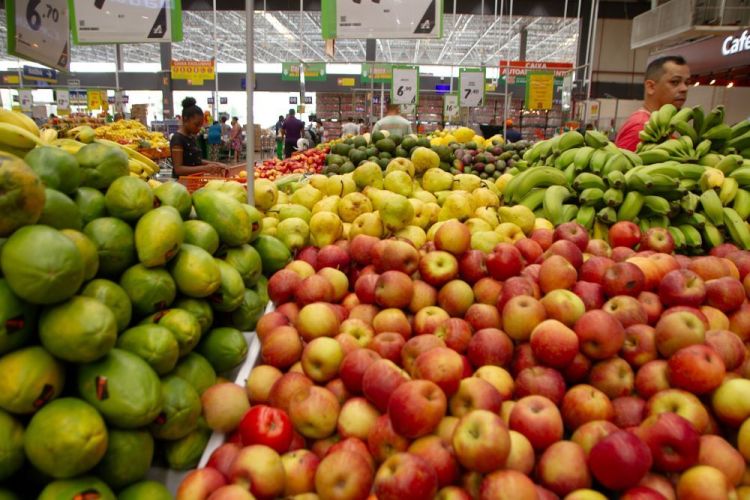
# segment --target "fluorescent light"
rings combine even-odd
[[[694,84],[694,87],[696,87],[700,85],[700,81],[696,81]]]
[[[709,84],[712,85],[714,85],[716,83],[716,79],[712,79]]]
[[[734,85],[735,84],[731,81],[725,86],[728,88],[732,88]]]

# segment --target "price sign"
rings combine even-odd
[[[461,107],[477,107],[483,104],[485,89],[485,69],[464,68],[459,69],[459,92],[458,99]]]
[[[32,91],[30,90],[19,90],[19,99],[20,103],[21,111],[26,112],[31,112],[33,104]]]
[[[321,10],[323,39],[347,38],[441,38],[443,25],[443,2],[433,0],[348,0],[323,0]],[[395,17],[400,22],[393,22]]]
[[[182,40],[182,17],[181,0],[71,0],[73,10],[71,14],[74,41],[78,44],[95,43],[135,43],[178,42]]]
[[[8,27],[8,52],[26,59],[35,61],[53,68],[68,71],[70,60],[70,40],[68,5],[66,0],[7,0],[5,3],[7,11]]]
[[[459,111],[458,96],[455,94],[448,94],[443,96],[444,100],[443,111],[443,115],[444,121],[454,122],[458,120],[460,115]]]
[[[68,90],[56,90],[56,97],[57,111],[59,115],[66,115],[70,113],[70,96]]]
[[[394,104],[418,104],[419,92],[419,72],[418,68],[409,66],[393,66],[393,81],[391,89],[391,102]]]

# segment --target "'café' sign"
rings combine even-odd
[[[738,37],[731,35],[724,39],[721,49],[722,55],[727,56],[735,54],[744,51],[750,51],[750,38],[747,29]]]

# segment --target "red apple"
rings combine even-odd
[[[460,276],[467,282],[472,284],[487,276],[486,259],[487,255],[483,252],[478,250],[468,250],[459,257],[459,264]]]
[[[526,277],[513,277],[503,283],[502,291],[497,303],[498,310],[501,310],[508,301],[515,296],[526,295],[539,299],[540,297],[540,291],[538,285]]]
[[[559,255],[563,257],[571,263],[575,269],[579,269],[583,262],[583,254],[579,247],[570,241],[564,240],[557,240],[545,251],[544,256],[545,260],[553,255]]]
[[[539,366],[540,362],[534,357],[530,343],[526,342],[520,344],[514,349],[513,358],[511,362],[511,372],[516,377],[523,369],[535,366]]]
[[[255,497],[266,498],[272,498],[282,494],[285,486],[285,471],[279,454],[269,447],[262,445],[253,445],[242,448],[231,466],[230,474],[232,482],[250,491]]]
[[[541,455],[537,468],[537,475],[543,486],[558,495],[563,496],[573,491],[591,486],[591,478],[588,467],[586,454],[578,443],[563,440],[552,444]]]
[[[488,328],[475,332],[468,345],[467,352],[468,357],[473,366],[478,367],[486,365],[506,366],[510,361],[513,354],[513,346],[512,342],[508,336],[500,330],[495,328]]]
[[[444,393],[435,383],[428,380],[414,380],[405,382],[395,389],[391,395],[388,405],[388,412],[393,427],[396,432],[408,438],[417,438],[431,433],[440,422],[447,408],[447,401]]]
[[[668,371],[668,365],[667,361],[659,359],[654,359],[643,364],[638,370],[634,382],[636,391],[642,398],[648,398],[661,391],[669,388]]]
[[[539,243],[531,238],[522,238],[514,243],[515,247],[520,251],[526,263],[534,263],[540,258],[544,251]]]
[[[551,246],[554,240],[554,231],[550,229],[544,228],[539,228],[532,231],[530,238],[537,242],[545,251]]]
[[[350,262],[350,257],[349,252],[337,245],[326,245],[319,250],[316,265],[316,270],[319,270],[328,267],[345,272],[348,270]]]
[[[591,239],[588,244],[584,252],[589,254],[593,256],[611,257],[612,253],[612,249],[608,242],[604,240],[600,239]]]
[[[364,265],[369,264],[371,261],[372,250],[375,244],[380,241],[380,239],[369,235],[360,234],[353,238],[350,243],[350,254],[353,261],[359,264]]]
[[[403,337],[399,333],[391,332],[383,332],[376,335],[368,345],[367,348],[372,350],[379,354],[381,358],[389,360],[397,364],[400,360],[401,351],[406,342]]]
[[[698,460],[700,445],[700,435],[688,420],[674,413],[667,412],[653,415],[645,419],[639,426],[636,433],[645,444],[650,448],[653,459],[653,465],[656,470],[663,472],[680,472],[696,464]]]
[[[637,485],[642,478],[646,475],[652,464],[651,452],[646,444],[633,434],[625,431],[617,431],[600,440],[592,449],[589,456],[589,465],[595,478],[607,488],[615,490],[625,489]]]
[[[580,445],[587,457],[594,446],[605,437],[619,430],[618,426],[611,422],[604,420],[594,420],[585,423],[576,429],[573,433],[570,440]]]
[[[510,451],[511,442],[507,427],[500,417],[495,413],[486,410],[478,409],[470,412],[463,416],[458,423],[453,434],[452,443],[455,454],[462,466],[469,470],[484,473],[496,470],[504,466]]]
[[[437,475],[431,465],[419,456],[409,453],[397,453],[388,458],[380,467],[375,476],[373,491],[379,500],[396,500],[410,497],[417,498],[433,498],[437,491]]]
[[[438,326],[450,318],[450,317],[446,311],[436,306],[429,306],[421,309],[414,315],[413,326],[414,334],[419,335],[430,334],[434,333]]]
[[[662,316],[658,322],[655,329],[655,340],[658,351],[663,357],[667,358],[682,348],[695,344],[703,344],[705,337],[705,329],[704,325],[696,315],[690,312],[684,311],[681,311]]]
[[[670,232],[666,228],[656,227],[650,228],[642,235],[639,250],[652,250],[658,252],[670,254],[675,250],[675,243]]]
[[[589,242],[589,238],[588,231],[581,225],[576,222],[566,222],[556,227],[553,234],[554,240],[567,240],[573,242],[582,252],[586,250]]]
[[[636,298],[625,295],[619,295],[608,300],[604,305],[602,309],[611,314],[618,319],[625,329],[634,324],[647,324],[648,318],[644,307]]]
[[[270,406],[284,410],[288,413],[289,406],[292,399],[298,392],[306,392],[314,383],[304,374],[296,372],[287,372],[282,377],[275,381],[269,393],[268,401]]]
[[[488,304],[494,306],[496,305],[502,291],[503,284],[489,277],[484,277],[477,281],[473,286],[473,290],[475,297],[476,303]]]
[[[439,250],[443,250],[457,256],[464,254],[470,248],[471,240],[471,233],[468,227],[464,224],[456,219],[452,219],[444,222],[438,229],[435,234],[434,239],[435,247]]]
[[[599,309],[586,312],[579,318],[574,327],[575,332],[578,337],[581,352],[592,359],[605,359],[613,356],[622,348],[625,338],[625,330],[617,318],[603,310]]]
[[[412,332],[412,327],[410,322],[406,315],[401,309],[392,308],[382,310],[375,315],[372,320],[372,325],[375,333],[390,332],[398,333],[405,339],[410,339]]]
[[[699,433],[703,433],[710,423],[710,417],[706,409],[698,397],[686,391],[678,389],[667,389],[659,392],[651,397],[647,402],[646,411],[648,416],[661,413],[669,412],[676,413],[691,422],[695,428]]]
[[[613,248],[612,252],[611,257],[615,262],[623,262],[627,260],[636,254],[635,250],[631,248],[626,247],[622,246],[618,246]]]
[[[459,466],[456,458],[453,453],[452,447],[450,443],[445,441],[436,435],[428,435],[420,438],[414,441],[408,448],[408,453],[418,456],[430,464],[437,474],[438,486],[441,487],[449,485],[453,483],[458,479],[459,473]]]
[[[604,276],[607,270],[615,264],[613,260],[607,257],[595,256],[591,256],[581,266],[579,278],[581,280],[599,284],[602,284]]]
[[[446,396],[450,396],[457,391],[463,374],[463,363],[460,355],[451,349],[446,347],[435,347],[423,353],[416,359],[414,367],[414,377],[433,382],[441,389]]]
[[[700,438],[700,445],[698,463],[704,465],[709,465],[722,471],[725,475],[730,483],[737,486],[741,483],[745,473],[745,461],[741,453],[722,437],[714,435],[702,435]]]
[[[287,368],[299,361],[302,353],[303,347],[297,330],[290,326],[280,326],[273,329],[265,338],[261,343],[261,356],[263,363],[282,369]]]
[[[211,455],[206,465],[207,468],[212,468],[218,470],[228,480],[231,466],[236,457],[239,453],[241,446],[235,443],[225,443],[217,448]]]
[[[380,359],[371,364],[364,372],[362,379],[362,391],[365,396],[371,402],[382,412],[386,411],[389,399],[393,391],[400,385],[409,380],[409,375],[391,361],[383,359]]]
[[[589,377],[589,383],[596,388],[602,391],[608,398],[612,399],[630,394],[634,387],[634,374],[629,364],[621,358],[617,357],[613,357],[597,363],[592,367]]]
[[[382,307],[387,308],[403,308],[409,305],[412,299],[413,293],[413,284],[409,275],[399,271],[390,270],[385,272],[379,276],[375,286],[375,302]]]
[[[585,423],[596,420],[612,420],[614,414],[614,410],[611,402],[605,394],[591,385],[581,384],[570,388],[564,396],[561,410],[564,422],[567,428],[572,431],[576,429]]]
[[[289,416],[296,430],[306,437],[312,439],[320,439],[328,437],[335,431],[340,409],[340,404],[337,398],[332,392],[325,388],[317,386],[312,386],[305,392],[298,392],[293,395],[289,405]]]
[[[366,459],[359,454],[349,450],[341,450],[329,454],[320,461],[315,474],[315,490],[321,497],[354,500],[365,498],[368,494],[373,483],[373,471]]]
[[[509,299],[505,304],[502,310],[502,327],[506,334],[516,341],[525,341],[529,339],[532,331],[537,325],[546,319],[546,310],[540,301],[529,295],[519,295]]]
[[[487,328],[500,328],[501,322],[500,313],[494,304],[493,305],[476,303],[471,305],[465,314],[464,318],[471,326],[475,330],[481,330]]]
[[[541,299],[541,304],[544,306],[547,318],[552,320],[556,320],[571,328],[585,312],[586,308],[581,298],[570,290],[562,289],[557,289],[549,292]]]
[[[670,357],[668,362],[670,386],[686,390],[695,394],[705,394],[711,392],[722,383],[725,373],[725,366],[720,356],[708,345],[697,344],[681,348]]]
[[[420,335],[409,339],[401,350],[401,365],[406,372],[410,374],[414,373],[414,364],[419,355],[435,347],[446,347],[446,343],[439,337],[435,335]]]
[[[636,396],[622,396],[612,400],[614,412],[614,423],[619,427],[623,429],[638,426],[643,420],[646,401]]]
[[[177,490],[177,497],[188,499],[202,499],[207,497],[227,484],[227,481],[223,474],[214,468],[206,467],[208,468],[197,469],[190,471],[180,484]]]
[[[655,329],[649,325],[641,324],[634,324],[625,329],[624,333],[625,335],[620,354],[629,364],[635,368],[639,367],[650,361],[655,360],[658,356],[655,341]]]
[[[736,310],[745,302],[746,298],[745,288],[739,280],[728,277],[724,277],[716,279],[705,281],[706,297],[706,303],[710,306],[714,307],[726,313],[730,313]]]
[[[373,246],[371,254],[373,264],[377,272],[382,273],[389,270],[401,271],[408,275],[412,275],[417,269],[420,256],[418,251],[409,241],[398,239],[388,239],[379,241]]]
[[[538,324],[531,333],[530,342],[534,357],[543,363],[549,366],[559,368],[564,367],[572,361],[578,351],[579,345],[578,338],[575,332],[562,323],[554,319],[550,319]]]
[[[742,365],[746,357],[746,349],[741,339],[735,334],[728,330],[708,330],[705,335],[705,343],[715,351],[723,361],[726,371],[732,371]]]
[[[524,265],[524,260],[520,252],[513,244],[507,243],[499,243],[487,257],[486,262],[486,267],[488,272],[491,277],[499,281],[504,281],[511,277],[516,276],[520,273]]]
[[[332,284],[324,277],[320,275],[312,275],[302,280],[297,286],[295,290],[295,295],[297,302],[301,305],[310,304],[316,302],[332,302],[334,297],[334,289]]]
[[[472,411],[478,409],[483,409],[496,413],[500,412],[502,404],[502,397],[498,390],[490,383],[478,377],[469,377],[461,380],[458,391],[452,395],[449,401],[450,414],[455,417],[462,417]]]
[[[419,266],[419,271],[420,275],[425,282],[433,286],[438,287],[455,278],[459,272],[458,262],[453,254],[443,251],[433,251],[428,253],[420,259]]]
[[[553,290],[560,289],[570,289],[578,279],[578,275],[575,267],[567,260],[563,256],[557,255],[549,255],[541,265],[539,273],[539,285],[542,292],[547,293]]]
[[[566,382],[571,385],[583,382],[587,377],[592,365],[590,359],[580,352],[578,352],[571,362],[562,370],[562,374]]]
[[[617,262],[606,270],[602,279],[605,294],[609,297],[621,295],[626,295],[636,297],[643,289],[645,280],[645,276],[642,270],[637,266],[630,262]]]
[[[474,296],[473,291],[470,285],[464,281],[458,280],[452,280],[445,284],[438,292],[438,305],[442,308],[452,317],[463,317],[467,310],[474,302]]]
[[[665,275],[660,284],[658,293],[663,304],[667,306],[680,305],[695,307],[701,306],[706,296],[706,290],[704,282],[697,274],[692,271],[685,269],[680,269],[669,272]]]
[[[279,305],[294,299],[296,287],[302,282],[302,278],[296,272],[286,269],[282,269],[272,275],[268,282],[268,292],[270,300],[274,302],[274,304]]]
[[[434,332],[434,336],[443,340],[446,346],[460,354],[464,354],[468,348],[472,335],[472,326],[465,320],[458,318],[450,318],[445,320],[438,326]],[[473,304],[467,312],[467,317],[472,308],[481,304]],[[487,306],[492,308],[496,313],[496,309],[492,306]]]
[[[362,381],[364,373],[369,366],[381,358],[379,354],[369,349],[364,349],[360,348],[353,351],[345,356],[339,368],[339,375],[348,391],[354,394],[360,394],[362,390]]]
[[[634,248],[641,240],[641,232],[639,227],[635,223],[628,221],[620,221],[611,226],[608,231],[608,235],[609,243],[614,247],[623,247]]]
[[[543,396],[531,395],[518,400],[511,411],[509,418],[509,428],[523,434],[529,441],[534,449],[538,451],[544,450],[553,443],[562,439],[563,433],[563,422],[560,412],[553,402]]]
[[[388,414],[386,413],[378,418],[367,440],[368,448],[373,457],[377,463],[382,463],[390,456],[397,453],[406,451],[410,443],[409,440],[395,432]]]
[[[515,381],[514,394],[516,398],[520,398],[531,395],[540,395],[547,398],[557,405],[561,403],[566,390],[565,381],[563,377],[558,371],[551,368],[540,366],[526,368],[519,373]]]
[[[419,280],[414,280],[413,285],[413,292],[412,299],[409,305],[409,311],[415,314],[422,309],[426,307],[433,306],[437,303],[437,290],[423,281]]]
[[[291,321],[284,315],[277,311],[273,311],[261,316],[256,325],[256,333],[261,343],[275,327],[289,325]]]
[[[644,291],[638,295],[638,300],[641,304],[646,312],[648,324],[652,325],[657,322],[663,311],[663,307],[658,295],[652,292]]]

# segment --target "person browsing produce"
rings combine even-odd
[[[201,152],[197,142],[197,135],[201,130],[204,120],[203,111],[196,104],[196,99],[187,96],[182,102],[182,118],[180,127],[170,140],[170,145],[174,177],[184,176],[197,173],[207,173],[225,175],[228,167],[221,163],[203,160]]]
[[[665,56],[656,59],[648,64],[645,75],[644,88],[644,103],[642,107],[630,115],[619,131],[615,142],[618,147],[634,151],[640,141],[639,135],[648,121],[651,113],[670,103],[679,109],[683,106],[686,100],[690,74],[690,70],[684,58],[680,56]]]
[[[406,119],[400,115],[399,104],[388,104],[386,116],[377,121],[373,128],[373,133],[383,130],[386,130],[392,134],[396,134],[403,137],[412,133],[411,123]]]

